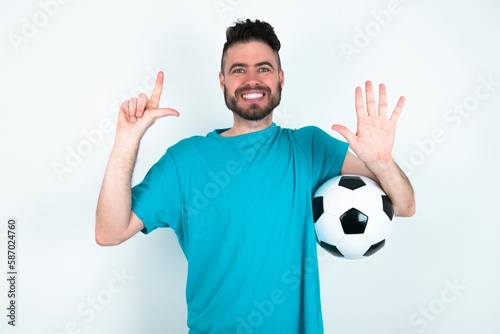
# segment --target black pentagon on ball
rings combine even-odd
[[[351,190],[355,190],[361,187],[366,185],[365,183],[360,177],[356,176],[342,176],[340,180],[338,185]]]
[[[377,243],[372,245],[363,255],[365,257],[371,256],[372,255],[380,250],[385,244],[385,240],[383,240]]]
[[[343,258],[344,256],[338,249],[337,247],[329,244],[322,241],[320,241],[320,246],[331,254],[337,257],[341,257]]]
[[[385,195],[382,195],[383,210],[389,218],[392,222],[392,220],[394,216],[394,211],[392,205],[392,203],[389,197]]]
[[[351,208],[343,214],[340,218],[341,223],[343,230],[345,234],[360,234],[364,233],[366,226],[368,222],[368,217],[360,211],[355,208]]]
[[[322,195],[317,197],[313,198],[312,204],[313,208],[313,218],[315,224],[317,221],[324,212],[323,199]]]

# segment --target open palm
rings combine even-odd
[[[404,104],[404,97],[400,97],[396,106],[389,118],[387,116],[387,97],[384,83],[379,85],[379,103],[377,109],[372,83],[368,80],[365,84],[366,96],[366,109],[361,87],[356,87],[355,94],[355,106],[357,117],[357,129],[355,134],[345,126],[336,124],[332,126],[332,129],[340,133],[347,141],[352,149],[359,159],[368,164],[375,162],[384,162],[392,159],[392,149],[394,144],[396,125]]]

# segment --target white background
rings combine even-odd
[[[137,183],[168,147],[183,138],[232,125],[232,115],[226,110],[218,84],[220,58],[226,28],[239,18],[259,18],[272,23],[283,45],[281,56],[286,79],[281,106],[275,112],[277,124],[293,128],[314,124],[328,131],[334,122],[355,128],[354,88],[368,79],[386,84],[392,108],[401,94],[408,98],[399,123],[394,155],[410,177],[416,191],[418,213],[411,219],[400,219],[384,250],[369,259],[350,261],[338,259],[320,251],[320,269],[325,332],[340,334],[377,333],[499,333],[499,278],[498,157],[500,97],[500,2],[496,0],[467,0],[288,1],[248,0],[136,1],[0,1],[0,158],[0,224],[1,269],[6,273],[6,227],[9,216],[18,218],[18,291],[17,327],[7,326],[7,281],[0,280],[1,333],[186,333],[185,279],[186,262],[172,230],[158,230],[148,236],[139,235],[118,247],[102,248],[94,243],[94,215],[100,184],[112,145],[119,102],[143,91],[150,93],[157,69],[167,73],[161,105],[177,108],[182,117],[159,120],[144,137],[133,181]]]

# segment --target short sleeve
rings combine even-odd
[[[180,195],[180,187],[177,167],[171,154],[167,151],[158,162],[153,165],[146,175],[142,182],[132,188],[132,210],[142,221],[145,227],[141,232],[147,234],[158,228],[165,227],[170,227],[175,230],[178,227],[180,218],[180,206],[179,201]]]
[[[324,131],[317,127],[309,126],[298,130],[300,132],[300,142],[306,154],[309,155],[310,169],[312,179],[312,183],[314,190],[329,179],[339,175],[348,149],[348,144],[331,136]]]

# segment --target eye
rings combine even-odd
[[[263,68],[259,68],[259,72],[264,72],[262,73],[270,72],[270,69],[266,67],[261,67]]]
[[[236,68],[238,69],[234,69],[233,72],[235,74],[240,74],[244,73],[244,69],[242,68]]]

